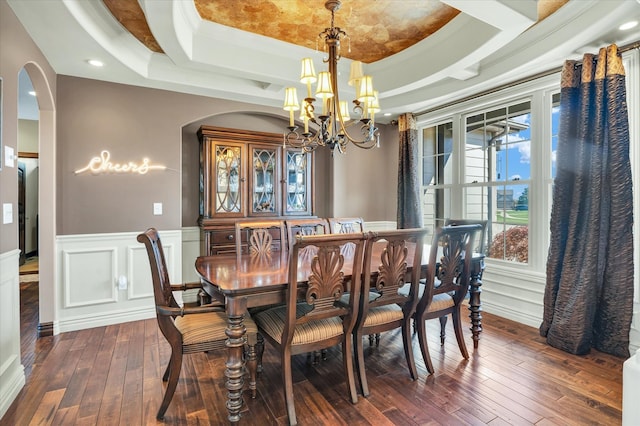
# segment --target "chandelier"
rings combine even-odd
[[[379,146],[379,132],[375,125],[375,113],[380,111],[378,92],[373,90],[371,75],[363,75],[361,61],[352,61],[348,84],[356,87],[356,98],[352,101],[353,105],[352,111],[359,116],[359,120],[351,120],[348,102],[339,99],[337,63],[340,58],[340,38],[350,39],[348,35],[338,27],[334,27],[334,13],[342,6],[339,0],[327,0],[324,7],[331,12],[331,26],[318,35],[319,40],[323,38],[328,57],[322,61],[328,64],[328,71],[322,71],[316,76],[312,58],[303,58],[300,82],[306,85],[307,97],[299,105],[295,86],[285,89],[284,111],[289,111],[290,117],[288,131],[285,135],[285,142],[292,146],[301,148],[308,153],[320,146],[330,148],[333,154],[336,148],[343,154],[350,142],[360,148],[368,149]],[[311,84],[317,82],[316,96],[321,102],[321,113],[316,117],[314,104],[316,100],[312,95]],[[304,123],[304,131],[299,134],[294,123],[294,111],[302,110],[300,118]],[[313,134],[309,129],[309,121],[318,126]],[[360,134],[355,138],[349,134],[348,130],[354,130]]]

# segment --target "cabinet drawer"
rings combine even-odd
[[[236,241],[235,228],[219,228],[214,230],[205,231],[205,247],[204,245],[205,255],[227,254],[236,252]],[[272,235],[274,248],[276,251],[280,251],[287,241],[280,241],[279,234],[276,230],[269,230],[270,234]],[[248,244],[247,244],[249,232],[246,229],[241,232],[241,248],[242,253],[246,253],[248,249]]]
[[[211,245],[209,250],[208,255],[228,254],[232,254],[236,253],[235,246],[236,245]]]
[[[235,244],[235,229],[231,228],[227,230],[214,231],[210,232],[210,240],[211,244],[219,245],[220,244],[228,245],[229,244]],[[242,237],[242,241],[246,241],[246,237],[243,233]]]

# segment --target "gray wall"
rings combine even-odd
[[[381,133],[380,147],[367,150],[363,150],[353,146],[349,146],[345,155],[336,154],[334,159],[333,190],[335,217],[362,217],[367,221],[396,221],[397,199],[398,141],[398,126],[380,126]]]
[[[54,98],[56,93],[55,74],[44,57],[23,28],[8,5],[5,0],[0,0],[0,78],[2,78],[2,128],[1,132],[2,148],[2,162],[0,173],[0,206],[6,203],[12,203],[14,212],[13,224],[0,224],[0,254],[18,248],[17,211],[17,166],[12,168],[4,166],[4,146],[11,146],[17,156],[18,124],[18,76],[20,71],[26,64],[31,63],[31,67],[38,66],[41,75],[30,75],[35,86],[47,85]],[[39,99],[43,107],[48,109],[52,107],[51,99]],[[44,98],[46,90],[40,90]]]
[[[58,179],[59,183],[58,230],[60,235],[136,231],[152,226],[162,229],[177,229],[183,226],[195,226],[198,213],[198,142],[195,132],[203,124],[280,133],[286,124],[284,112],[278,108],[270,108],[154,89],[136,87],[58,75]],[[369,220],[395,220],[395,187],[397,164],[397,136],[394,128],[384,132],[382,148],[365,152],[352,146],[346,155],[331,159],[326,150],[318,151],[316,167],[316,213],[321,216],[330,216],[330,162],[334,160],[335,172],[333,204],[337,215],[357,215]],[[170,168],[165,171],[151,171],[144,175],[74,173],[105,149],[109,151],[113,163],[141,162],[147,156],[152,164],[161,164]],[[153,216],[153,202],[163,202],[163,216]]]

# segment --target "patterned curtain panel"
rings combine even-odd
[[[600,49],[598,56],[585,54],[582,62],[566,61],[562,73],[560,127],[550,229],[551,237],[547,265],[547,279],[544,300],[544,316],[540,331],[550,345],[571,353],[584,354],[592,348],[622,357],[629,357],[629,335],[632,316],[634,291],[632,182],[629,154],[629,137],[624,68],[615,45]]]
[[[398,190],[397,223],[398,228],[417,228],[423,226],[420,198],[420,184],[418,175],[419,163],[419,154],[416,121],[415,116],[409,113],[399,116],[399,155],[398,178]]]

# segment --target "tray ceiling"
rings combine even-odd
[[[90,1],[43,0],[6,0],[56,72],[60,74],[194,94],[251,104],[238,105],[238,110],[281,112],[285,86],[299,86],[300,58],[311,56],[320,72],[325,53],[316,50],[318,34],[330,25],[330,12],[325,9],[323,0],[116,0]],[[353,89],[346,85],[351,60],[362,60],[379,93],[382,111],[375,119],[383,123],[404,112],[418,112],[518,79],[560,67],[565,59],[573,59],[611,43],[623,44],[640,39],[640,29],[622,33],[617,26],[631,19],[640,19],[640,1],[621,0],[343,0],[341,9],[336,12],[335,23],[351,37],[341,45],[342,59],[338,66],[342,99],[351,97]],[[105,65],[102,69],[87,65],[88,59],[100,59]]]

